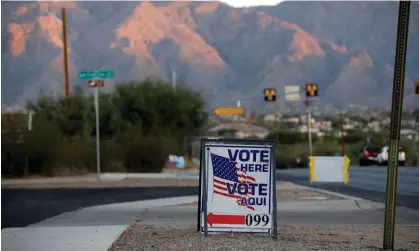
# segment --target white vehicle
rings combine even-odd
[[[381,151],[377,156],[377,161],[378,165],[387,165],[388,162],[389,148],[388,146],[383,146],[385,147],[382,147]],[[399,165],[404,167],[406,159],[406,154],[400,146],[399,151]]]

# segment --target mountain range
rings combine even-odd
[[[87,81],[78,79],[78,71],[113,70],[116,77],[105,82],[105,92],[118,82],[143,79],[147,77],[171,79],[175,71],[177,83],[183,83],[202,93],[209,107],[234,105],[238,99],[244,107],[257,112],[266,109],[262,92],[264,88],[277,88],[280,106],[289,106],[284,100],[284,85],[302,85],[306,82],[317,83],[319,87],[319,95],[315,104],[340,107],[352,104],[381,107],[390,106],[395,56],[398,9],[398,3],[393,1],[379,2],[375,1],[367,2],[356,1],[346,2],[285,1],[275,6],[262,6],[247,8],[234,8],[219,2],[87,2],[38,1],[34,2],[2,2],[2,107],[22,104],[27,100],[35,100],[41,92],[64,93],[61,8],[66,7],[69,53],[70,86],[80,85],[87,91]],[[419,105],[419,97],[414,95],[413,83],[419,80],[419,2],[412,2],[410,18],[405,87],[405,105]]]

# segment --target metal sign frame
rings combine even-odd
[[[199,198],[197,216],[197,231],[203,232],[205,237],[209,234],[208,227],[208,171],[207,158],[205,153],[208,146],[216,146],[221,144],[225,145],[242,146],[264,146],[271,150],[270,163],[270,176],[269,181],[271,185],[270,190],[271,188],[270,195],[271,205],[269,209],[272,220],[270,229],[266,232],[275,240],[277,240],[278,236],[277,207],[275,169],[276,164],[275,149],[276,144],[274,140],[250,140],[217,138],[202,138],[201,141],[200,164],[199,183]],[[246,232],[240,231],[240,233],[251,233],[264,234],[259,232]],[[204,221],[207,224],[203,224]]]

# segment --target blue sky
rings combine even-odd
[[[220,2],[223,2],[229,4],[230,6],[237,7],[248,7],[252,6],[271,5],[275,5],[283,1],[279,0],[220,0]]]

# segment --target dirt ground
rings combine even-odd
[[[108,251],[145,251],[149,250],[158,251],[167,251],[169,250],[178,251],[214,250],[233,251],[275,250],[292,251],[381,251],[382,243],[382,226],[370,225],[337,225],[333,226],[301,225],[283,225],[279,227],[279,236],[278,241],[275,241],[269,236],[242,234],[212,235],[205,237],[194,229],[192,227],[188,229],[181,229],[166,227],[143,226],[138,222],[125,231],[117,241],[112,246]],[[402,251],[419,251],[419,227],[415,226],[396,226],[395,250]]]

